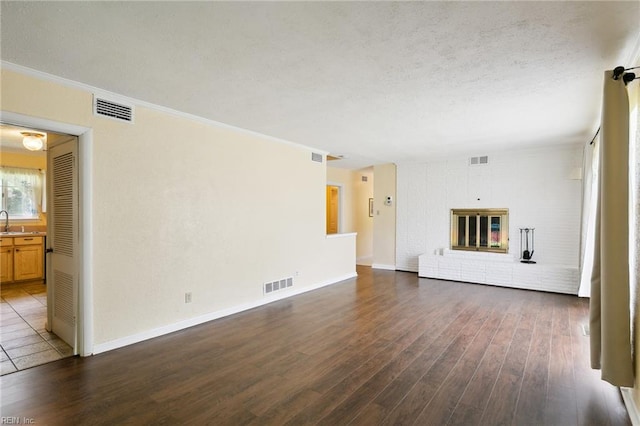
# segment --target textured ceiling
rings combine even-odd
[[[450,154],[478,154],[499,149],[589,141],[598,125],[603,71],[625,63],[636,48],[640,33],[640,2],[227,2],[1,2],[2,60],[95,86],[106,90],[349,157],[331,164],[355,167],[384,162],[403,162]]]

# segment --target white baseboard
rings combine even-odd
[[[374,269],[390,270],[394,271],[396,270],[396,266],[394,265],[382,264],[374,263],[370,266]]]
[[[639,411],[632,394],[632,388],[622,387],[620,389],[623,399],[624,403],[633,426],[640,426],[640,411]]]
[[[218,311],[213,312],[150,330],[103,343],[94,345],[92,354],[98,354],[147,340],[174,332],[217,319],[238,313],[303,293],[311,291],[349,279],[356,277],[358,273],[354,272],[299,289],[293,289],[284,291],[280,294],[273,295],[257,300]]]

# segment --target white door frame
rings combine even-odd
[[[92,163],[93,133],[91,128],[10,112],[0,111],[0,121],[9,124],[78,136],[79,221],[80,251],[78,262],[79,267],[78,274],[79,278],[78,289],[78,319],[77,323],[78,345],[77,351],[82,356],[93,355],[93,274],[91,261],[93,248],[92,227],[92,198],[91,193],[93,168]]]

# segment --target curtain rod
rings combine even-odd
[[[623,80],[626,86],[630,82],[638,78],[634,73],[624,73],[627,71],[640,68],[640,66],[631,67],[629,68],[624,68],[623,66],[619,66],[613,69],[613,79],[618,80],[621,74],[623,76]],[[593,145],[602,127],[599,127],[589,145]]]
[[[626,68],[622,66],[619,66],[613,69],[613,75],[612,79],[617,80],[620,78],[621,74],[625,85],[634,80],[637,78],[635,74],[636,73],[625,73],[625,71],[636,69],[640,68],[640,66],[630,67],[631,68]]]
[[[23,167],[7,165],[0,165],[0,168],[9,168],[14,169],[31,170],[35,170],[42,171],[44,170],[40,168],[28,167]]]
[[[599,127],[596,132],[593,138],[589,144],[589,145],[593,145],[597,136],[599,133],[601,129],[601,127]]]

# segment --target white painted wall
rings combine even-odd
[[[89,160],[92,164],[92,256],[84,261],[92,264],[91,284],[93,292],[94,347],[102,351],[266,302],[261,290],[264,282],[294,275],[296,293],[355,275],[355,235],[326,239],[324,221],[326,164],[311,162],[311,150],[303,146],[280,142],[248,132],[138,105],[134,125],[92,116],[92,93],[87,90],[4,69],[1,76],[2,110],[86,127],[93,130],[93,142]],[[192,292],[192,304],[184,304],[184,292]]]
[[[373,255],[372,268],[396,270],[395,260],[396,244],[396,208],[397,204],[396,195],[396,164],[374,165],[374,209],[373,236]],[[391,205],[385,205],[384,201],[387,196],[391,196],[393,201]]]
[[[534,258],[539,264],[578,267],[579,256],[581,181],[576,178],[580,171],[582,152],[580,146],[563,146],[538,149],[484,153],[474,153],[470,156],[489,155],[489,165],[469,166],[468,157],[449,157],[421,164],[398,164],[397,237],[396,266],[399,270],[418,271],[418,256],[425,253],[434,254],[440,249],[450,247],[450,208],[509,208],[509,253],[519,258],[519,228],[535,228],[535,251]]]

